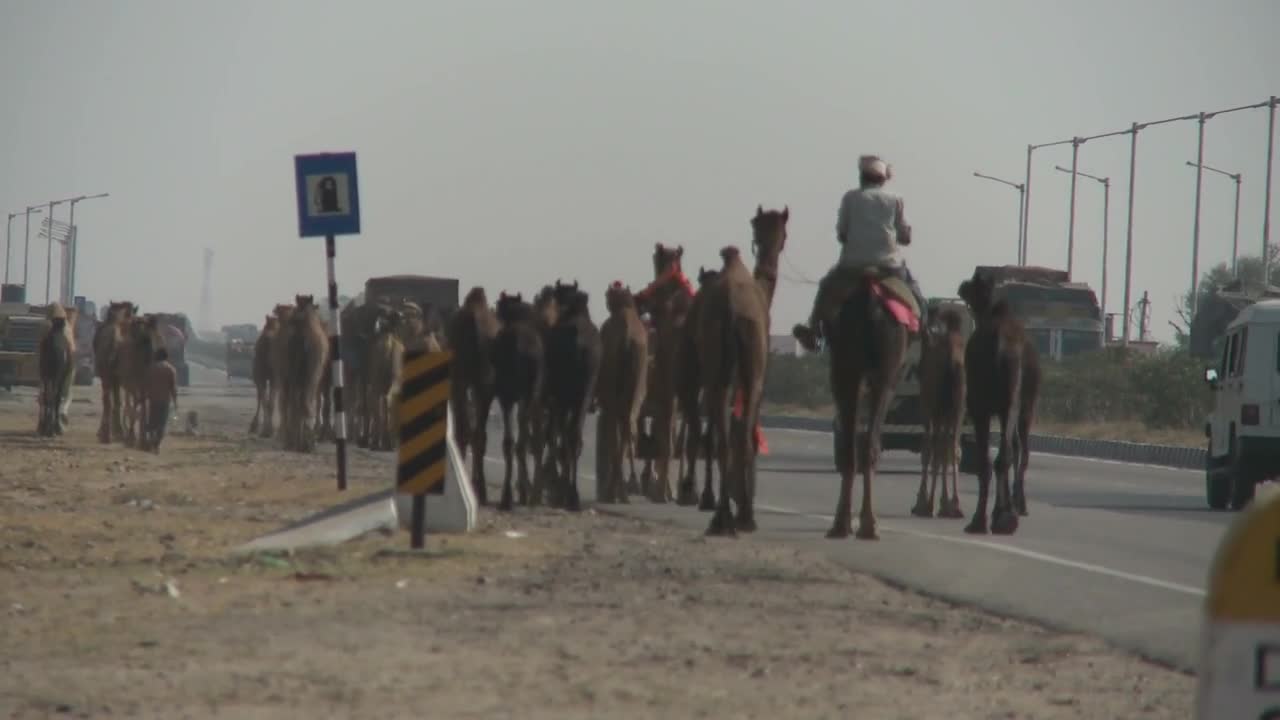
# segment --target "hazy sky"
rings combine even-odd
[[[975,170],[1021,182],[1027,145],[1121,129],[1130,123],[1263,101],[1280,90],[1280,3],[1274,0],[978,1],[858,2],[854,0],[589,1],[369,1],[0,0],[0,203],[6,212],[72,194],[110,192],[112,197],[77,206],[81,242],[78,291],[99,302],[129,297],[148,310],[199,311],[202,247],[214,247],[214,322],[258,321],[275,302],[325,288],[323,240],[297,238],[292,156],[300,152],[357,151],[364,232],[338,240],[339,290],[355,295],[368,276],[403,272],[457,276],[464,286],[530,291],[559,277],[587,284],[599,319],[603,287],[618,278],[638,287],[650,279],[653,242],[684,244],[687,271],[717,264],[721,245],[749,243],[749,220],[757,205],[792,209],[784,276],[817,278],[838,255],[832,231],[839,197],[854,181],[858,154],[876,152],[890,160],[916,237],[906,256],[928,294],[951,295],[974,265],[1015,261],[1017,191],[971,176]],[[1189,285],[1194,189],[1195,122],[1155,127],[1139,135],[1134,247],[1134,300],[1150,291],[1156,337],[1168,338],[1174,298]],[[1241,247],[1255,254],[1261,242],[1266,111],[1218,117],[1208,123],[1205,163],[1243,174]],[[1065,268],[1069,176],[1052,168],[1070,163],[1070,147],[1037,151],[1032,181],[1030,261]],[[1109,310],[1121,307],[1128,141],[1124,137],[1087,143],[1080,151],[1080,170],[1113,177]],[[1230,257],[1232,182],[1205,174],[1201,268]],[[1101,186],[1083,179],[1078,189],[1076,275],[1098,287],[1101,267]],[[807,313],[813,287],[784,281],[774,303],[774,324],[780,333]],[[32,243],[31,297],[44,298],[44,247]],[[20,278],[22,217],[10,262]]]

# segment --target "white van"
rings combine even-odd
[[[1280,300],[1264,300],[1244,308],[1228,326],[1223,337],[1222,354],[1218,367],[1205,369],[1205,380],[1214,392],[1214,407],[1205,429],[1208,442],[1206,469],[1206,493],[1209,506],[1214,509],[1242,509],[1253,497],[1257,483],[1280,475],[1280,320]]]

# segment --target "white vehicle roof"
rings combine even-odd
[[[1269,299],[1257,302],[1243,308],[1227,328],[1229,329],[1248,324],[1280,324],[1280,299]]]

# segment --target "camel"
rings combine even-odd
[[[555,476],[556,446],[549,418],[549,411],[545,398],[545,361],[543,400],[535,410],[531,423],[531,444],[534,457],[542,459],[534,469],[534,486],[540,489],[548,486],[548,479]],[[558,323],[559,311],[554,285],[544,285],[534,298],[533,303],[536,316],[536,325],[542,340],[544,355],[552,328]],[[540,496],[536,496],[534,501],[540,501]]]
[[[404,318],[400,311],[391,310],[386,316],[379,319],[365,364],[368,374],[366,398],[372,422],[367,446],[372,450],[392,450],[395,446],[395,440],[392,436],[393,420],[392,416],[394,399],[398,394],[402,371],[405,345],[400,335]]]
[[[489,306],[484,289],[477,286],[469,291],[462,305],[448,323],[446,334],[448,344],[454,353],[451,372],[451,405],[455,434],[461,455],[465,458],[470,448],[473,466],[471,481],[478,501],[482,505],[487,504],[487,489],[484,471],[488,419],[495,393],[495,377],[491,355],[491,347],[499,329],[499,323],[493,309]]]
[[[93,341],[94,357],[94,371],[99,380],[102,396],[102,415],[97,435],[100,443],[109,444],[113,437],[124,437],[122,402],[123,388],[121,375],[120,354],[126,340],[126,332],[138,310],[138,306],[128,301],[119,302],[111,301],[108,306],[103,322],[96,328]]]
[[[836,539],[848,537],[852,530],[852,495],[854,476],[860,469],[864,480],[856,537],[865,540],[878,540],[872,490],[881,447],[882,427],[898,381],[913,334],[919,332],[919,307],[906,284],[883,268],[873,267],[842,268],[843,298],[833,298],[832,307],[839,307],[833,322],[827,322],[830,353],[830,381],[837,409],[835,436],[836,464],[841,476],[841,486],[833,524],[826,537]],[[903,245],[910,244],[910,237],[903,234],[898,241]],[[866,421],[866,434],[860,437],[859,426]]]
[[[702,291],[719,276],[719,270],[700,267],[697,278],[699,288],[690,307],[683,334],[679,362],[677,400],[682,422],[677,445],[685,450],[680,466],[677,505],[692,505],[697,503],[700,511],[715,510],[715,496],[712,486],[712,451],[710,434],[703,429],[701,418],[701,386],[698,369],[696,331],[706,296]],[[696,465],[700,444],[705,462],[705,482],[700,502],[696,492]]]
[[[72,362],[64,368],[65,374],[62,380],[61,402],[58,408],[59,421],[64,429],[69,423],[69,417],[75,373],[75,359],[77,348],[75,330],[79,315],[79,311],[75,307],[64,308],[60,303],[54,302],[48,305],[46,313],[46,319],[50,326],[44,330],[47,335],[55,320],[60,319],[65,321],[61,325],[68,346],[72,355]],[[42,391],[37,397],[38,404],[43,404],[45,396]],[[39,412],[43,413],[43,406]]]
[[[315,415],[314,404],[329,351],[328,339],[312,295],[296,295],[293,310],[289,312],[273,344],[275,378],[279,391],[283,448],[287,450],[310,452],[314,450],[316,440],[313,423]]]
[[[638,485],[634,443],[641,404],[646,392],[648,369],[648,331],[641,320],[630,288],[616,282],[606,290],[605,298],[609,315],[600,328],[602,355],[596,394],[598,399],[597,502],[628,503],[628,488]],[[629,482],[624,482],[623,463],[624,455],[630,466]]]
[[[988,530],[987,510],[992,469],[989,453],[991,419],[995,415],[1000,421],[1001,439],[995,462],[996,496],[990,519],[990,532],[997,534],[1014,534],[1019,526],[1018,515],[1026,516],[1025,476],[1029,460],[1029,438],[1041,377],[1038,352],[1026,334],[1024,326],[1011,312],[1006,302],[994,300],[994,279],[976,273],[960,285],[959,294],[972,311],[975,327],[965,349],[967,408],[974,425],[975,444],[979,454],[979,494],[974,514],[964,532],[984,535]],[[1011,463],[1014,467],[1015,478],[1010,489],[1009,472]]]
[[[38,348],[38,364],[40,380],[40,397],[37,433],[42,436],[62,435],[64,428],[62,412],[63,401],[70,384],[66,379],[74,374],[74,341],[68,326],[68,318],[57,305],[58,313],[51,312],[50,326],[41,339]]]
[[[656,477],[646,493],[651,502],[664,503],[675,499],[669,479],[675,426],[676,394],[681,346],[688,313],[695,291],[682,269],[683,246],[668,247],[656,242],[653,257],[655,280],[634,297],[640,311],[649,313],[653,322],[655,335],[652,347],[653,369],[645,402],[651,413],[655,450]]]
[[[351,302],[343,309],[341,317],[343,336],[341,342],[341,351],[343,360],[344,398],[349,416],[349,435],[358,447],[367,447],[372,423],[373,405],[366,401],[368,378],[366,365],[379,321],[386,319],[391,311],[390,301],[383,296],[358,305]]]
[[[274,409],[272,390],[273,381],[271,361],[272,343],[279,331],[279,319],[273,315],[265,315],[263,328],[255,342],[252,373],[256,391],[256,401],[255,412],[249,427],[249,434],[257,434],[261,426],[262,437],[269,438],[273,433],[272,420]]]
[[[963,518],[958,492],[960,430],[966,409],[965,342],[962,330],[962,317],[956,308],[943,308],[936,316],[940,331],[929,331],[932,337],[927,343],[923,343],[920,365],[920,399],[924,430],[921,447],[921,478],[916,503],[911,512],[918,517],[933,517],[939,476],[942,481],[942,493],[937,516],[947,518]],[[926,495],[926,483],[931,472],[933,480]],[[948,474],[952,480],[949,494],[947,485]]]
[[[156,350],[164,346],[157,316],[149,313],[139,317],[133,317],[125,331],[125,340],[120,349],[120,380],[124,396],[123,414],[124,418],[124,444],[128,447],[141,447],[147,419],[147,409],[145,388],[146,374],[154,359]]]
[[[576,280],[571,286],[557,282],[555,289],[560,314],[556,326],[549,332],[546,350],[547,376],[546,396],[559,464],[559,471],[552,495],[556,505],[560,500],[569,511],[581,510],[577,480],[579,459],[581,454],[583,427],[590,402],[593,397],[600,367],[602,350],[599,332],[589,314],[587,293],[579,289]]]
[[[289,320],[296,307],[292,304],[277,303],[271,312],[276,322],[276,329],[269,345],[265,350],[269,353],[265,362],[270,374],[269,391],[266,401],[268,409],[262,428],[261,438],[271,438],[274,434],[273,416],[279,415],[279,428],[284,428],[286,410],[284,404],[280,378],[286,354],[282,347]]]
[[[737,531],[752,532],[757,528],[754,517],[755,459],[760,448],[759,415],[768,351],[771,306],[776,288],[778,261],[786,243],[789,209],[764,211],[760,205],[751,221],[756,267],[752,273],[747,270],[736,247],[729,246],[720,251],[724,263],[720,276],[705,287],[706,300],[698,319],[696,344],[699,376],[706,403],[708,424],[721,478],[721,493],[706,534],[735,536]],[[739,510],[735,518],[730,506],[730,490]]]
[[[545,373],[545,356],[542,335],[538,326],[538,315],[533,305],[524,301],[521,293],[509,294],[502,292],[496,304],[496,314],[502,325],[492,344],[492,356],[495,373],[495,395],[502,413],[503,427],[504,480],[502,493],[497,509],[504,512],[513,509],[512,477],[513,473],[513,455],[518,474],[517,487],[519,503],[528,506],[532,499],[539,499],[541,488],[531,487],[528,463],[532,424],[541,404]],[[512,409],[518,405],[515,438],[512,431]],[[535,453],[534,470],[541,464],[541,458]]]

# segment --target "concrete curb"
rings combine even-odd
[[[1045,435],[1033,433],[1030,439],[1031,450],[1035,452],[1195,470],[1205,468],[1206,450],[1202,448],[1087,439],[1055,435]],[[831,432],[832,421],[827,419],[777,415],[761,415],[761,422],[763,427],[820,432]],[[998,441],[999,433],[993,433],[993,442]]]

